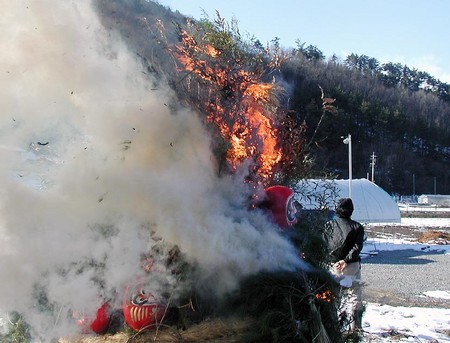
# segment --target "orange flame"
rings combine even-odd
[[[229,146],[226,155],[226,160],[234,171],[240,164],[252,158],[258,175],[263,181],[267,181],[272,175],[274,165],[282,159],[282,154],[277,141],[277,131],[273,126],[273,118],[277,108],[272,96],[274,84],[260,82],[260,72],[246,70],[238,63],[223,63],[224,61],[218,59],[224,54],[209,44],[198,44],[193,37],[184,30],[180,32],[181,46],[175,47],[178,59],[186,71],[192,72],[203,80],[208,82],[213,91],[213,96],[208,98],[207,103],[201,104],[207,113],[207,121],[217,126],[223,139],[228,142]]]
[[[319,300],[327,302],[331,302],[333,298],[332,292],[329,290],[327,290],[322,293],[319,293],[315,295],[315,297],[318,301]]]

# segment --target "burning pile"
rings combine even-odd
[[[306,261],[311,262],[313,255],[306,248],[308,232],[297,227],[288,234],[275,226],[260,207],[249,212],[241,175],[245,174],[248,188],[262,190],[298,177],[305,154],[304,137],[306,127],[298,122],[282,107],[282,92],[275,81],[276,69],[283,58],[278,52],[268,59],[265,51],[255,45],[248,49],[238,35],[231,34],[220,17],[216,22],[179,30],[180,44],[172,49],[180,65],[179,82],[174,82],[180,100],[199,110],[213,134],[215,160],[211,158],[210,137],[196,116],[186,109],[175,112],[166,103],[172,102],[164,85],[150,93],[140,65],[123,45],[96,41],[109,36],[100,25],[87,2],[66,4],[44,0],[38,5],[9,2],[7,12],[17,14],[9,25],[3,24],[6,53],[1,58],[8,71],[7,80],[2,83],[5,114],[1,131],[8,134],[5,139],[20,148],[21,156],[11,152],[2,162],[4,185],[2,236],[2,281],[1,304],[5,311],[17,310],[37,333],[54,338],[77,329],[73,315],[80,310],[79,324],[99,332],[114,332],[105,316],[104,300],[111,298],[112,317],[118,314],[136,331],[152,326],[154,335],[173,322],[181,332],[215,315],[225,316],[235,309],[237,317],[252,319],[237,327],[256,341],[290,338],[303,341],[337,332],[332,303],[315,295],[323,293],[326,277],[314,272],[309,275],[302,269],[306,264],[291,238],[299,239]],[[44,180],[39,190],[23,182],[24,178],[36,175]],[[146,286],[123,295],[124,286],[134,285],[141,276]],[[49,142],[33,151],[30,141]],[[282,210],[287,216],[288,200],[285,196]],[[127,6],[129,2],[117,1],[116,6]],[[95,321],[84,313],[98,314]],[[219,177],[233,173],[237,178]],[[112,1],[98,1],[107,7]],[[38,174],[35,167],[40,167],[45,173]],[[179,333],[172,337],[181,341]],[[321,248],[315,243],[311,250]]]

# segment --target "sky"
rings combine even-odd
[[[256,37],[264,44],[278,37],[282,46],[287,48],[296,46],[296,40],[315,46],[328,58],[334,54],[343,59],[352,53],[376,58],[381,63],[391,62],[403,64],[421,71],[425,71],[441,81],[450,83],[450,46],[447,41],[450,36],[450,25],[448,25],[448,13],[450,13],[450,2],[446,0],[430,0],[426,1],[408,0],[371,0],[348,0],[344,1],[328,0],[317,1],[311,0],[286,0],[278,1],[266,0],[254,1],[230,0],[224,1],[214,0],[158,0],[159,3],[199,20],[206,15],[211,18],[215,17],[216,10],[228,21],[234,18],[238,21],[240,30]]]

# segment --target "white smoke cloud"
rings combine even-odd
[[[210,148],[210,139],[197,116],[188,110],[171,113],[172,93],[160,84],[157,90],[151,89],[138,61],[112,33],[105,31],[87,1],[74,2],[45,0],[25,1],[0,0],[4,18],[1,22],[0,137],[0,312],[18,310],[33,327],[38,337],[56,337],[78,330],[66,315],[68,309],[94,311],[112,288],[119,291],[142,275],[141,256],[156,242],[149,236],[152,230],[165,242],[178,246],[188,261],[200,265],[205,280],[214,280],[218,293],[232,289],[240,277],[262,270],[293,269],[300,265],[297,253],[290,243],[277,232],[261,213],[240,208],[242,183],[231,177],[218,179]],[[146,284],[156,292],[165,286],[156,278]],[[170,284],[170,274],[161,271],[161,279]]]

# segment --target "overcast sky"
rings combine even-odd
[[[334,54],[343,59],[351,53],[362,54],[376,58],[380,63],[391,62],[405,64],[410,67],[427,72],[444,82],[450,83],[450,27],[449,23],[450,1],[444,0],[429,0],[425,1],[413,0],[347,0],[343,1],[329,0],[280,0],[276,1],[270,0],[249,1],[239,0],[158,0],[160,4],[167,6],[184,14],[199,19],[206,13],[210,18],[214,18],[216,10],[228,21],[234,18],[238,21],[240,30],[255,36],[264,44],[276,37],[280,38],[282,47],[295,47],[297,38],[308,45],[316,45],[328,58]]]

